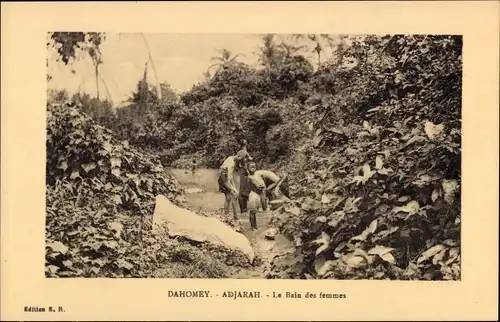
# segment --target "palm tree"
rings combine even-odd
[[[296,46],[289,44],[283,42],[278,46],[283,50],[286,57],[290,57],[295,55],[302,50],[306,48],[306,46],[304,45]]]
[[[279,44],[277,43],[275,34],[267,34],[261,37],[264,46],[260,47],[259,59],[262,65],[263,65],[268,69],[275,67],[283,62],[285,58],[290,56],[295,52],[293,46],[288,45],[283,42]]]
[[[264,44],[258,48],[261,50],[257,54],[259,58],[260,63],[268,69],[268,70],[277,66],[281,64],[288,58],[294,56],[307,46],[301,45],[297,46],[286,42],[286,39],[284,39],[278,35],[274,34],[266,34],[260,38]]]
[[[313,49],[317,56],[317,61],[318,67],[321,63],[321,54],[327,46],[333,47],[334,39],[330,35],[326,34],[292,34],[291,36],[292,40],[297,41],[306,40],[312,43]]]
[[[259,58],[260,62],[268,69],[272,68],[275,64],[277,60],[278,53],[278,49],[274,41],[274,35],[272,34],[267,34],[262,37],[263,45],[260,49]]]
[[[237,58],[241,56],[245,56],[242,54],[237,54],[233,56],[231,51],[227,49],[223,48],[219,50],[220,56],[216,56],[211,58],[211,61],[214,62],[213,64],[208,67],[208,72],[210,72],[211,68],[215,67],[222,68],[226,68],[232,65],[238,64]]]

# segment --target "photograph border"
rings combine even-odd
[[[251,2],[145,3],[2,3],[2,162],[1,229],[1,320],[152,320],[168,316],[171,320],[265,319],[270,320],[296,319],[319,320],[464,320],[475,319],[490,320],[498,317],[498,134],[498,93],[499,3],[490,1],[464,2],[326,2],[306,3]],[[132,32],[213,33],[230,30],[234,33],[264,33],[319,32],[350,34],[382,33],[457,34],[464,36],[463,58],[462,193],[462,280],[451,282],[312,280],[89,279],[45,279],[43,272],[45,233],[45,168],[46,32],[54,30]],[[221,299],[167,298],[167,290],[204,290],[216,293],[226,290],[273,292],[318,292],[345,293],[347,298],[335,300],[307,299]],[[64,307],[62,312],[24,312],[25,306],[42,307]],[[303,19],[305,11],[313,19]]]

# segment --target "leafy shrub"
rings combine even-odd
[[[292,264],[285,258],[274,261],[267,277],[402,279],[460,279],[461,95],[462,67],[462,38],[456,36],[388,35],[351,37],[335,51],[335,56],[314,70],[303,56],[280,53],[268,37],[262,60],[264,68],[258,69],[239,63],[224,64],[215,74],[182,95],[179,102],[141,104],[145,100],[137,95],[135,105],[118,113],[114,133],[136,147],[160,155],[164,164],[186,165],[191,159],[202,160],[204,166],[215,167],[238,149],[237,139],[245,137],[249,144],[249,151],[263,168],[285,169],[289,175],[292,195],[295,199],[275,212],[274,222],[298,247]],[[60,172],[61,163],[63,159],[51,159],[49,168],[56,176],[71,177],[74,168]],[[59,139],[63,147],[68,140],[78,141],[72,133]],[[90,159],[97,152],[90,147]],[[79,164],[90,164],[87,159]]]
[[[406,36],[383,38],[370,37],[368,44],[355,42],[344,54],[356,57],[358,65],[349,71],[357,75],[358,84],[344,82],[329,94],[330,105],[319,101],[312,111],[316,119],[308,119],[313,136],[303,175],[294,176],[294,194],[300,198],[276,211],[274,221],[296,244],[298,257],[304,259],[295,267],[301,267],[300,274],[304,278],[395,279],[453,280],[460,279],[460,196],[461,174],[460,170],[461,140],[460,118],[461,104],[461,39],[457,37]],[[345,70],[332,66],[332,83],[341,78]],[[390,54],[379,48],[390,48]],[[357,119],[366,120],[359,123],[353,123]]]
[[[191,245],[185,242],[169,238],[167,234],[152,234],[151,223],[156,195],[164,195],[179,206],[185,205],[184,192],[175,179],[168,175],[158,159],[138,151],[114,139],[106,128],[97,125],[87,116],[79,112],[73,103],[48,105],[47,130],[46,243],[46,277],[137,277],[158,276],[158,269],[170,270],[174,277],[213,277],[227,276],[227,265],[242,265],[243,260],[231,263],[222,254],[236,255],[233,251],[210,245]],[[182,266],[176,265],[179,261],[183,262]]]

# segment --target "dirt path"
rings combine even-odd
[[[289,240],[280,234],[273,240],[268,240],[265,236],[266,231],[270,228],[271,212],[266,212],[262,211],[257,214],[257,220],[258,230],[254,231],[251,230],[248,215],[239,214],[238,218],[244,230],[243,234],[245,235],[252,245],[257,256],[263,260],[263,264],[252,269],[239,271],[233,278],[238,278],[242,279],[249,278],[265,278],[265,274],[264,270],[267,264],[277,255],[283,254],[294,248]],[[187,190],[186,198],[188,205],[194,209],[201,209],[205,211],[214,211],[223,208],[224,202],[224,198],[223,194],[217,191],[217,175],[218,171],[214,169],[200,169],[197,176],[193,176],[191,173],[184,170],[171,170],[171,172],[177,179]]]

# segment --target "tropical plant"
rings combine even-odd
[[[238,58],[243,56],[243,54],[239,54],[233,55],[231,51],[227,49],[223,48],[219,50],[219,52],[220,56],[215,56],[210,59],[214,63],[208,67],[208,72],[210,72],[212,68],[216,67],[218,69],[216,70],[225,69],[231,66],[239,63],[237,60]]]
[[[103,64],[101,50],[100,50],[102,43],[105,39],[105,33],[87,32],[49,32],[49,39],[47,43],[47,47],[53,46],[55,48],[58,55],[58,60],[67,65],[79,58],[78,53],[87,53],[93,62],[96,82],[97,97],[99,100],[99,65]],[[48,74],[47,79],[52,78]]]

